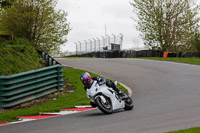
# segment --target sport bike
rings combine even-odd
[[[113,111],[122,109],[127,110],[132,110],[134,106],[132,100],[128,95],[126,99],[122,99],[120,95],[116,93],[113,89],[107,86],[106,85],[106,84],[99,85],[96,80],[94,82],[91,87],[91,88],[86,90],[87,96],[87,97],[91,99],[91,101],[90,103],[92,107],[98,107],[102,112],[106,114],[110,114],[114,112]],[[115,85],[117,85],[117,81],[115,81]]]

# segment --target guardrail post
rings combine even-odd
[[[49,66],[51,66],[52,65],[51,60],[52,62],[52,58],[50,56],[49,61]]]
[[[45,60],[45,54],[46,53],[42,52],[42,59]]]
[[[63,86],[62,81],[63,83],[62,76],[63,78],[62,71],[62,65],[61,65],[57,68],[58,74],[57,78],[58,76],[57,81],[58,79],[58,88],[57,86],[58,91],[63,91],[62,86]]]
[[[53,61],[53,65],[56,65],[56,61]]]
[[[46,65],[50,64],[48,62],[48,55],[46,53],[45,58]]]

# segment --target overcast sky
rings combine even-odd
[[[109,36],[113,34],[118,35],[122,33],[124,37],[123,44],[123,49],[126,49],[132,47],[142,47],[142,42],[140,38],[139,37],[139,33],[136,29],[135,27],[135,23],[131,17],[133,17],[132,8],[133,7],[129,4],[130,0],[58,0],[58,3],[57,8],[62,9],[68,12],[68,21],[69,21],[72,28],[67,38],[68,38],[68,42],[65,45],[67,46],[62,47],[62,51],[75,51],[75,46],[74,42],[80,41],[81,42],[94,38],[105,36],[105,26],[106,28],[106,32]]]

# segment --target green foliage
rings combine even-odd
[[[57,2],[56,0],[15,0],[10,8],[5,9],[0,16],[1,23],[0,24],[0,30],[4,31],[8,31],[12,34],[13,34],[17,37],[27,39],[31,45],[32,44],[37,50],[48,52],[58,51],[59,50],[59,46],[63,44],[67,41],[66,36],[67,36],[70,29],[69,24],[67,20],[67,12],[66,12],[62,10],[57,10],[55,9]]]
[[[197,3],[196,0],[143,0],[132,0],[131,5],[132,5],[134,9],[134,13],[136,13],[138,18],[134,20],[138,23],[137,29],[142,32],[141,36],[144,41],[145,45],[149,46],[150,47],[161,47],[162,50],[167,51],[178,51],[179,47],[184,46],[187,51],[191,50],[193,46],[192,47],[191,41],[193,36],[198,28],[198,24],[200,20],[199,13],[199,6],[195,3]]]
[[[7,40],[3,38],[0,38],[0,49],[2,47],[6,47],[8,45],[14,44],[14,41]]]
[[[5,9],[11,6],[12,4],[12,0],[1,0],[0,3],[0,12],[4,9]]]
[[[200,53],[200,34],[198,32],[195,36],[195,37],[192,41],[193,46],[196,48],[199,53]]]
[[[40,58],[35,48],[30,45],[28,45],[27,41],[22,39],[16,39],[16,41],[10,41],[1,39],[0,42],[0,76],[9,75],[18,73],[28,71],[35,69],[42,68],[44,63],[45,62],[41,59]]]
[[[22,38],[15,38],[15,40],[7,40],[4,38],[0,38],[0,47],[6,47],[10,45],[23,45],[21,44],[25,45],[29,45],[28,41]]]

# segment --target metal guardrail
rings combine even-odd
[[[41,56],[43,60],[45,60],[47,66],[53,66],[51,65],[61,64],[52,57],[48,54],[42,51],[38,51],[38,52]]]
[[[44,96],[57,91],[62,91],[63,81],[62,76],[63,78],[62,71],[63,73],[62,66],[61,64],[60,64],[52,58],[48,58],[49,61],[47,63],[52,66],[50,66],[35,70],[25,72],[12,75],[8,76],[0,76],[0,108],[8,108],[28,101]],[[46,56],[44,56],[47,60],[47,55],[43,54]]]
[[[163,57],[163,51],[155,50],[148,50],[136,51],[132,50],[126,51],[121,51],[115,50],[117,51],[111,51],[97,52],[87,53],[80,55],[72,55],[67,57],[89,57],[106,58],[128,58],[145,57]],[[176,57],[176,53],[175,55],[172,53],[168,53],[168,57]]]

